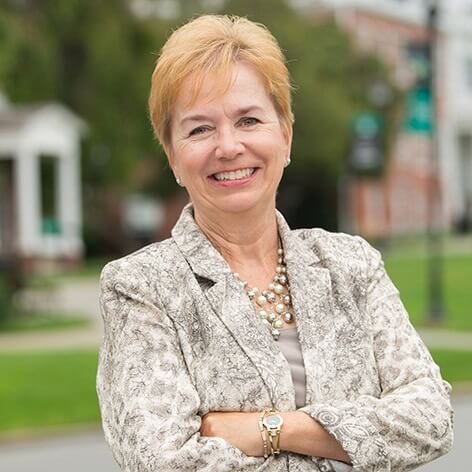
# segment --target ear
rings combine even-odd
[[[184,187],[184,185],[181,179],[179,171],[177,167],[171,163],[170,159],[168,156],[169,165],[171,168],[173,174],[176,181],[179,186]]]
[[[171,169],[175,177],[176,176],[178,175],[178,168],[177,168],[173,153],[172,148],[171,146],[168,146],[165,150],[169,166]]]
[[[293,133],[293,127],[291,124],[289,127],[284,130],[284,136],[286,143],[286,154],[285,158],[288,159],[290,158],[291,152]]]

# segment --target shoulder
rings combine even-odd
[[[372,270],[383,262],[380,252],[372,246],[362,237],[339,232],[332,232],[319,228],[309,228],[303,229],[292,230],[292,234],[310,251],[313,251],[319,260],[321,265],[333,270],[343,271],[349,271],[366,275]]]
[[[126,289],[126,291],[134,291],[141,292],[151,289],[150,284],[154,281],[158,280],[173,272],[172,268],[176,266],[178,259],[178,251],[173,240],[171,238],[150,244],[134,252],[109,262],[103,267],[100,278],[100,282],[102,289]]]

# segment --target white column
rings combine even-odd
[[[22,256],[31,256],[36,255],[41,243],[41,206],[39,163],[39,158],[35,153],[28,149],[24,149],[19,151],[15,157],[14,174],[14,189],[16,202],[17,224],[17,242],[19,251]]]
[[[56,197],[57,198],[56,207],[58,211],[58,217],[65,248],[67,252],[66,256],[77,256],[81,255],[83,250],[82,231],[81,181],[80,178],[80,150],[78,145],[70,148],[59,157],[58,162],[58,177]]]

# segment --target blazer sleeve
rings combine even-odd
[[[102,272],[100,301],[104,325],[104,337],[100,352],[97,379],[97,389],[105,437],[121,470],[129,472],[214,471],[252,470],[251,465],[258,463],[258,458],[249,457],[222,438],[201,436],[199,432],[201,421],[198,411],[200,403],[199,396],[191,381],[181,349],[177,332],[172,321],[166,314],[161,302],[153,300],[146,296],[147,282],[132,274],[127,267],[119,268],[115,261],[106,266]]]
[[[330,401],[306,406],[300,409],[310,415],[338,440],[351,459],[354,471],[370,472],[407,471],[432,460],[447,452],[451,448],[453,439],[453,414],[449,397],[451,386],[441,378],[439,367],[434,362],[426,347],[410,322],[397,290],[386,273],[380,254],[363,240],[359,239],[366,264],[365,295],[365,308],[372,331],[372,339],[382,393],[379,398],[362,394],[354,401]]]

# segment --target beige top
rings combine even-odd
[[[293,327],[280,330],[280,336],[277,342],[279,347],[289,364],[292,378],[295,390],[296,405],[297,409],[305,406],[305,389],[306,387],[305,370],[301,348],[298,337],[298,331],[294,324]],[[335,472],[345,472],[352,471],[352,467],[350,465],[334,460],[330,460]]]
[[[295,396],[297,409],[305,406],[305,370],[301,348],[298,338],[298,332],[294,324],[293,327],[280,330],[280,336],[277,342],[280,349],[289,364],[292,378],[295,389]]]

